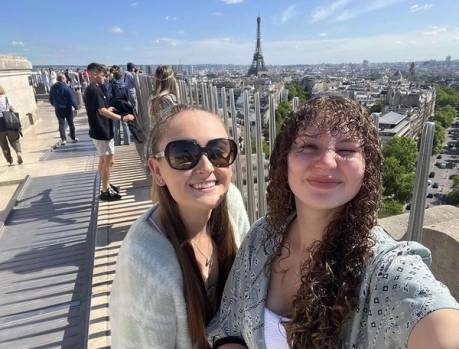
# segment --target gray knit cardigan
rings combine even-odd
[[[155,205],[134,222],[124,240],[118,256],[115,279],[113,283],[110,300],[111,322],[111,345],[113,349],[168,348],[192,348],[191,342],[188,331],[185,298],[183,294],[183,283],[181,270],[173,248],[156,223],[156,229],[146,220],[159,207]],[[236,243],[238,247],[249,229],[248,218],[240,192],[235,186],[231,185],[227,196],[230,218],[235,234]]]

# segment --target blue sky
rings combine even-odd
[[[459,58],[459,0],[431,1],[393,0],[329,0],[325,1],[307,0],[300,1],[272,0],[180,0],[161,1],[151,0],[3,0],[2,5],[2,29],[0,33],[0,53],[25,56],[34,64],[84,64],[95,61],[111,64],[131,61],[141,64],[188,64],[217,63],[250,64],[255,46],[256,18],[259,12],[262,18],[262,47],[266,64],[302,64],[360,62],[364,59],[374,62],[385,62],[435,59],[442,60],[449,54],[454,59]]]

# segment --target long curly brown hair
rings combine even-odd
[[[316,241],[311,247],[301,267],[300,285],[292,304],[291,321],[285,323],[290,348],[337,348],[341,346],[342,332],[344,325],[356,308],[359,289],[368,258],[371,256],[371,249],[374,244],[370,232],[375,225],[380,202],[383,162],[380,138],[368,111],[357,103],[348,99],[336,96],[317,97],[309,101],[296,112],[287,117],[276,140],[270,160],[269,183],[267,190],[268,211],[267,216],[269,227],[266,242],[276,240],[275,253],[271,255],[268,266],[279,256],[282,248],[286,248],[284,241],[286,230],[285,225],[288,217],[296,211],[293,193],[289,187],[287,175],[288,157],[292,144],[299,135],[310,126],[317,128],[319,132],[328,131],[334,134],[344,134],[357,139],[361,142],[365,164],[365,170],[362,185],[357,195],[340,210],[328,225],[320,242]]]

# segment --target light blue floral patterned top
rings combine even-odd
[[[359,291],[359,299],[357,309],[343,331],[342,348],[381,349],[391,349],[406,348],[410,332],[419,320],[434,310],[445,308],[459,309],[459,305],[444,285],[435,279],[428,267],[431,262],[431,255],[428,249],[416,242],[396,242],[380,227],[375,227],[372,231],[376,242]],[[221,338],[232,336],[242,338],[249,348],[265,349],[264,334],[264,312],[270,275],[264,266],[273,249],[275,237],[268,241],[267,255],[263,247],[263,242],[266,236],[266,220],[262,218],[254,224],[240,248],[226,284],[219,312],[212,321],[208,329],[210,343]]]

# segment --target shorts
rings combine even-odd
[[[101,140],[93,139],[94,144],[96,148],[96,152],[98,156],[110,155],[114,155],[114,149],[115,151],[114,143],[114,139],[108,140]]]

